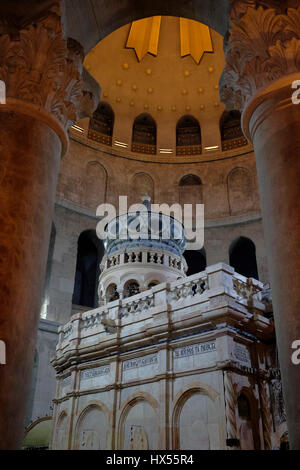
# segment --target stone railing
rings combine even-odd
[[[152,317],[152,312],[165,311],[174,312],[192,305],[201,314],[201,305],[219,296],[227,296],[239,303],[243,311],[257,315],[257,311],[266,314],[266,290],[264,284],[254,279],[249,279],[234,272],[234,268],[220,263],[209,267],[203,272],[169,283],[164,283],[153,286],[152,288],[128,298],[116,300],[96,309],[84,313],[80,312],[74,315],[68,323],[59,329],[59,337],[58,350],[67,347],[74,341],[82,341],[85,337],[102,334],[112,334],[127,321],[136,322],[142,314],[142,319]],[[259,326],[264,327],[262,320]]]
[[[150,308],[154,307],[154,294],[151,289],[147,291],[146,290],[147,294],[141,297],[136,299],[136,296],[124,299],[121,306],[120,311],[120,319],[131,314],[138,314],[150,309]]]
[[[179,281],[173,282],[170,286],[168,296],[168,300],[172,305],[172,302],[182,300],[180,299],[185,299],[189,297],[193,297],[198,294],[202,294],[208,287],[208,281],[207,274],[204,272],[197,274],[195,278],[195,276],[188,277],[185,282]]]
[[[105,145],[111,146],[112,144],[112,137],[99,132],[92,129],[89,129],[88,132],[88,138],[94,141],[101,143]]]
[[[132,142],[132,149],[131,147],[132,152],[147,154],[153,155],[156,154],[156,145],[146,144],[139,143],[135,142]]]
[[[227,151],[231,150],[248,145],[249,143],[247,139],[243,136],[236,138],[222,141],[222,151]]]
[[[163,252],[156,250],[142,250],[140,248],[125,252],[117,252],[110,255],[104,257],[101,264],[101,271],[125,264],[141,263],[146,264],[153,264],[165,266],[173,268],[181,272],[182,273],[186,273],[187,269],[187,265],[185,259],[174,254]]]
[[[176,154],[177,156],[194,155],[201,155],[202,153],[202,145],[192,145],[190,146],[177,146],[176,149]]]

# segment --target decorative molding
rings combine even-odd
[[[0,30],[2,34],[0,38],[0,79],[4,81],[6,86],[7,99],[12,98],[26,103],[30,103],[54,116],[62,125],[66,129],[78,119],[90,114],[94,109],[97,103],[97,86],[92,82],[91,78],[83,69],[82,63],[84,58],[83,48],[73,39],[64,39],[59,4],[61,2],[55,2],[49,10],[39,20],[20,29],[11,34],[3,32],[9,30],[1,24]]]
[[[300,70],[300,8],[286,8],[278,0],[272,0],[260,2],[252,0],[244,1],[237,0],[231,2],[231,29],[225,43],[225,49],[226,65],[220,83],[220,93],[221,101],[226,105],[227,109],[235,109],[243,111],[250,100],[257,92],[269,86],[272,82],[281,78],[286,75],[295,73]]]

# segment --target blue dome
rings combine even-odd
[[[142,212],[124,214],[113,219],[106,227],[106,237],[105,242],[106,252],[108,255],[118,251],[129,251],[135,248],[147,248],[157,250],[167,251],[175,254],[181,256],[185,250],[186,242],[183,225],[171,216],[160,213],[156,213],[148,210],[146,205]]]

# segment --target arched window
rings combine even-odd
[[[179,200],[181,205],[188,204],[200,204],[203,202],[203,198],[202,183],[201,179],[198,176],[191,174],[185,176],[180,180],[179,185]]]
[[[148,154],[156,154],[156,123],[152,117],[148,113],[144,113],[136,117],[133,125],[132,146],[132,151],[134,152]]]
[[[202,153],[201,136],[201,131],[199,123],[197,119],[190,115],[186,115],[181,118],[178,122],[176,128],[176,151],[177,155],[197,155]]]
[[[111,107],[108,103],[104,102],[100,102],[90,121],[88,136],[91,139],[106,145],[112,145],[112,140],[114,121],[114,113]]]
[[[130,280],[126,282],[124,286],[124,298],[127,298],[135,295],[139,293],[140,293],[140,288],[138,282],[134,280]]]
[[[96,307],[98,302],[97,295],[97,280],[100,274],[100,263],[104,253],[103,241],[99,240],[94,230],[88,230],[81,234],[78,240],[78,244],[77,259],[74,290],[72,302],[74,304],[92,308]]]
[[[244,136],[241,127],[241,115],[239,111],[232,110],[234,111],[225,111],[222,116],[220,122],[220,128],[222,144],[222,150],[224,151],[234,149],[248,144],[247,140]]]
[[[117,290],[117,285],[113,283],[108,286],[106,290],[106,303],[111,302],[119,299],[119,294]]]
[[[229,250],[229,254],[230,264],[235,270],[237,272],[245,277],[258,279],[258,273],[256,257],[256,249],[254,243],[249,239],[245,237],[240,237],[232,243]]]
[[[199,273],[205,270],[207,265],[206,260],[206,253],[204,248],[198,251],[196,250],[186,250],[183,255],[187,263],[188,267],[187,276],[193,275],[194,274]]]

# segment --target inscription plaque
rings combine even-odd
[[[215,341],[211,341],[209,342],[194,344],[190,345],[179,348],[174,349],[174,359],[178,359],[191,356],[197,355],[204,354],[216,351],[216,345]]]
[[[105,375],[110,373],[110,366],[108,365],[104,366],[92,369],[88,369],[81,372],[81,378],[82,380],[89,379],[100,376]]]
[[[151,365],[158,364],[158,355],[156,354],[152,354],[154,355],[149,355],[137,358],[124,361],[122,366],[123,370],[124,371],[137,368]]]

